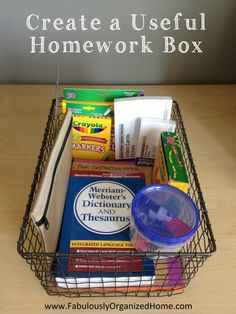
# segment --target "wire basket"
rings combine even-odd
[[[42,239],[30,217],[30,213],[39,187],[40,181],[45,169],[54,142],[62,123],[64,115],[61,112],[61,108],[60,101],[58,107],[56,100],[53,100],[50,110],[36,167],[26,208],[20,232],[17,248],[20,255],[26,260],[46,291],[50,295],[61,295],[69,297],[90,296],[169,296],[183,292],[208,257],[212,255],[216,250],[215,241],[202,193],[190,150],[178,103],[173,101],[172,120],[176,121],[176,131],[181,143],[181,147],[187,171],[190,184],[189,195],[193,200],[199,209],[200,213],[200,224],[197,232],[192,240],[177,253],[155,254],[151,252],[145,253],[131,252],[120,255],[119,251],[111,253],[98,252],[68,253],[57,253],[53,252],[49,253],[44,251]],[[75,261],[83,261],[87,266],[91,259],[101,266],[109,260],[113,264],[114,274],[113,278],[93,277],[88,276],[79,281],[76,277],[68,281],[61,265],[66,265],[75,266]],[[141,259],[147,259],[154,265],[155,271],[155,277],[149,278],[145,270],[142,271],[141,278],[133,280],[132,271]],[[126,276],[121,278],[117,276],[120,260],[125,261],[126,265],[130,265],[130,269],[126,270]],[[57,278],[60,272],[60,279]]]

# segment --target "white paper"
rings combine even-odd
[[[155,158],[156,153],[160,140],[162,131],[163,132],[174,132],[175,130],[176,124],[174,121],[158,119],[154,118],[142,118],[138,121],[140,121],[140,127],[139,131],[137,148],[136,153],[136,157],[147,158]]]
[[[62,288],[97,288],[102,287],[100,288],[107,287],[131,287],[148,286],[152,286],[156,278],[154,274],[154,276],[146,276],[124,277],[95,277],[87,278],[89,277],[79,278],[65,278],[57,277],[55,278],[58,286]]]
[[[146,97],[119,98],[114,100],[115,128],[115,159],[126,159],[135,158],[138,139],[139,125],[138,118],[146,118],[150,117],[168,120],[170,119],[172,107],[172,97],[160,97],[156,96],[150,97],[144,96]]]

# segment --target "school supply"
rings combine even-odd
[[[145,164],[146,165],[153,165],[158,146],[161,138],[161,133],[165,131],[173,132],[175,131],[176,123],[173,121],[154,118],[138,118],[140,124],[139,129],[138,141],[136,153],[136,164],[141,165]]]
[[[73,112],[80,115],[84,115],[98,117],[102,116],[107,117],[109,116],[112,117],[112,121],[110,139],[110,150],[108,156],[109,160],[115,160],[115,145],[114,122],[113,118],[114,114],[114,107],[113,103],[115,98],[132,97],[143,96],[145,91],[141,90],[109,89],[90,89],[68,88],[64,88],[63,93],[64,99],[62,105],[64,113],[67,108],[71,108]],[[86,104],[89,106],[82,106],[82,104]]]
[[[153,178],[153,183],[163,183],[172,185],[187,193],[189,188],[189,183],[187,173],[185,166],[180,143],[178,136],[172,132],[163,132],[161,135],[161,142],[157,150],[156,158],[154,163]]]
[[[143,173],[145,177],[145,181],[146,185],[151,184],[152,167],[144,167],[135,165],[135,163],[131,161],[110,161],[86,160],[74,159],[72,163],[72,171],[74,170],[78,171],[97,172],[97,173],[101,172],[105,175],[110,176],[116,176],[127,172],[132,173],[135,175],[138,173],[142,172]]]
[[[111,121],[111,117],[105,118],[93,117],[85,116],[81,116],[73,115],[73,123],[72,121],[73,129],[73,158],[89,159],[93,159],[104,160],[108,159],[108,156],[110,148]]]
[[[135,97],[129,98],[115,99],[114,103],[115,125],[115,159],[128,159],[135,158],[137,149],[139,128],[139,118],[148,118],[150,117],[168,120],[170,119],[172,106],[172,98],[168,97]]]
[[[65,100],[92,101],[107,102],[111,102],[118,98],[131,97],[143,96],[145,91],[141,90],[111,89],[90,89],[68,88],[64,88],[63,91],[63,95]]]
[[[72,111],[73,114],[86,116],[99,117],[104,117],[113,116],[114,114],[113,102],[108,102],[88,101],[77,101],[63,100],[62,103],[62,112],[65,114],[68,109]]]
[[[42,245],[45,252],[55,252],[58,240],[61,224],[65,201],[69,175],[71,166],[72,154],[72,117],[71,112],[67,112],[66,116],[56,139],[43,177],[33,206],[31,212],[31,217],[37,230],[42,237]]]
[[[68,288],[80,288],[115,287],[151,285],[155,277],[154,264],[151,259],[132,255],[135,250],[130,241],[129,236],[130,208],[133,197],[138,190],[145,185],[145,181],[142,177],[138,178],[133,178],[128,175],[122,178],[112,178],[84,176],[76,175],[72,172],[70,177],[62,226],[58,252],[61,253],[70,253],[70,257],[58,259],[57,272],[56,280],[59,287]],[[101,254],[92,255],[93,251]],[[76,253],[81,253],[78,255],[72,256]]]
[[[196,232],[199,226],[199,211],[197,207],[190,197],[187,194],[172,186],[164,184],[154,184],[143,188],[136,193],[132,203],[131,214],[130,236],[134,246],[138,251],[145,252],[179,252],[183,246],[189,242]]]

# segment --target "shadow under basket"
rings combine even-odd
[[[110,253],[98,252],[61,253],[45,252],[42,238],[30,215],[46,165],[56,137],[61,126],[64,116],[61,112],[61,104],[57,105],[54,99],[51,106],[39,156],[20,232],[17,248],[20,255],[26,260],[46,291],[50,295],[61,295],[69,297],[90,296],[170,296],[183,292],[205,261],[209,257],[216,251],[215,241],[202,193],[191,154],[178,103],[174,101],[172,111],[172,120],[176,121],[176,132],[180,140],[183,155],[190,184],[189,195],[197,206],[200,212],[200,222],[198,230],[193,239],[177,253],[171,253],[159,254],[151,252],[145,253],[131,252],[127,253],[115,252]],[[98,272],[88,277],[90,261],[100,269],[113,266],[109,277]],[[68,278],[65,265],[76,269],[74,277]],[[140,269],[140,261],[145,262],[147,266]],[[121,274],[119,269],[125,265]],[[150,274],[150,264],[153,270]],[[82,269],[79,265],[84,265]]]

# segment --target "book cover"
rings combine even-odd
[[[82,170],[95,173],[95,171],[99,173],[102,171],[104,177],[104,173],[107,172],[107,176],[117,176],[117,173],[123,174],[128,172],[132,172],[135,174],[142,172],[145,176],[146,185],[151,184],[151,178],[153,169],[151,167],[136,165],[135,162],[131,161],[110,161],[90,160],[74,159],[72,163],[72,170]]]
[[[144,285],[150,285],[155,278],[154,265],[153,260],[132,254],[136,251],[131,242],[129,236],[130,208],[133,197],[136,192],[145,185],[145,179],[142,177],[127,177],[114,178],[83,176],[76,176],[73,171],[70,177],[58,251],[61,253],[70,253],[70,257],[59,259],[57,275],[56,280],[59,287],[78,287],[82,288],[95,287],[129,286]]]

